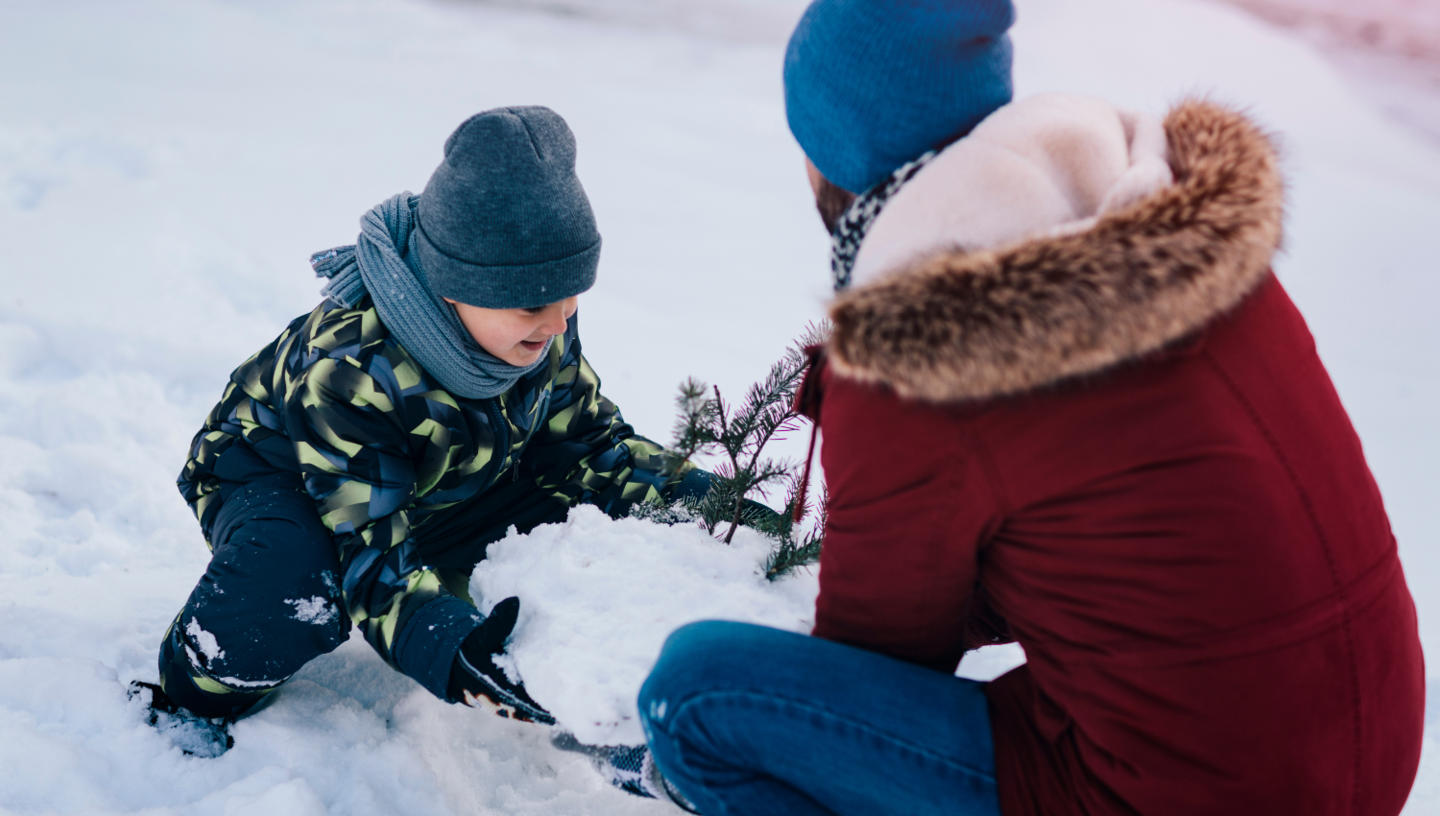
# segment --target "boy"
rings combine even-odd
[[[583,501],[616,515],[658,493],[672,499],[705,488],[707,473],[693,469],[668,483],[660,472],[660,447],[636,434],[599,390],[599,380],[581,353],[576,320],[577,297],[594,283],[600,243],[591,207],[575,172],[575,138],[562,118],[544,106],[489,110],[464,121],[445,143],[443,159],[420,196],[396,195],[365,215],[357,244],[316,254],[311,263],[328,280],[324,301],[233,372],[223,396],[194,440],[178,484],[212,548],[212,561],[162,641],[153,708],[232,720],[250,710],[308,661],[339,646],[354,623],[385,660],[444,700],[494,706],[502,716],[549,724],[554,719],[528,695],[503,650],[519,609],[517,598],[503,599],[483,618],[467,594],[468,576],[491,543],[513,526],[523,531],[564,518],[569,508]]]

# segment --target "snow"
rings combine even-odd
[[[734,394],[761,374],[805,323],[824,311],[827,249],[779,103],[779,54],[800,0],[350,0],[70,0],[64,3],[0,2],[0,351],[0,520],[0,813],[539,814],[644,814],[670,811],[608,789],[582,758],[553,750],[543,730],[442,703],[387,667],[357,638],[303,669],[269,706],[233,727],[236,746],[217,760],[186,757],[124,695],[130,678],[153,680],[158,641],[208,561],[193,519],[172,486],[190,438],[221,391],[227,372],[318,299],[308,253],[354,240],[359,214],[391,193],[421,188],[449,131],[471,112],[501,104],[547,103],[568,118],[580,141],[580,170],[607,242],[598,287],[582,299],[587,353],[630,420],[650,436],[667,436],[676,383],[693,373]],[[1383,490],[1419,609],[1426,652],[1440,655],[1440,524],[1433,510],[1440,456],[1432,409],[1440,395],[1440,323],[1431,314],[1440,292],[1429,241],[1440,213],[1440,151],[1386,117],[1308,43],[1230,7],[1178,0],[1022,1],[1015,37],[1019,91],[1079,91],[1154,112],[1193,92],[1243,105],[1282,138],[1290,183],[1287,249],[1276,267],[1309,321]],[[497,544],[496,573],[518,568],[529,545],[551,549],[557,562],[531,569],[521,625],[543,631],[541,596],[571,576],[574,604],[625,605],[631,588],[659,583],[660,562],[641,560],[619,594],[609,564],[592,558],[593,581],[583,580],[586,540],[665,544],[681,532],[600,526],[582,512],[566,525]],[[1407,814],[1440,813],[1440,750],[1433,713],[1422,768]],[[565,663],[558,634],[555,649],[515,658],[534,688],[597,668]],[[681,619],[690,607],[660,596],[634,606]],[[583,696],[553,688],[557,704]],[[798,459],[806,440],[784,441]]]
[[[214,635],[201,627],[197,619],[191,618],[185,625],[185,632],[197,645],[206,662],[223,659],[225,654]]]
[[[298,621],[318,625],[330,623],[340,612],[325,598],[318,596],[303,599],[287,599],[286,603],[296,609],[293,618]]]
[[[595,507],[575,509],[565,524],[546,525],[527,535],[513,535],[492,546],[475,572],[470,590],[483,609],[512,594],[522,598],[521,615],[510,648],[530,694],[556,716],[558,724],[584,743],[594,745],[634,745],[645,741],[637,717],[635,697],[668,634],[684,623],[701,619],[738,620],[809,632],[818,585],[814,571],[803,570],[772,583],[762,573],[771,542],[746,528],[738,532],[730,546],[714,539],[694,524],[669,526],[638,519],[612,521]]]

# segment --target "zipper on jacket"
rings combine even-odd
[[[525,437],[516,452],[512,466],[512,483],[518,483],[520,461],[540,423],[547,421],[546,413],[551,396],[553,392],[547,389],[541,397],[535,413],[535,419],[527,430]]]
[[[499,469],[503,468],[509,455],[510,445],[510,429],[509,424],[499,406],[500,397],[496,397],[485,400],[486,410],[490,417],[497,437],[503,438],[503,444],[496,444],[494,450],[502,452],[495,463],[497,470],[490,484],[497,482],[500,474]]]

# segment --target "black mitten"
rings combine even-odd
[[[518,617],[519,599],[512,596],[497,603],[487,618],[463,641],[452,668],[447,690],[451,700],[475,707],[489,707],[502,717],[550,725],[555,723],[553,716],[531,698],[524,688],[521,679],[504,649]]]

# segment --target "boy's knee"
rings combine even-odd
[[[207,717],[237,717],[255,706],[275,685],[245,688],[224,684],[211,674],[209,668],[211,654],[206,651],[211,644],[197,643],[183,632],[181,620],[178,616],[166,633],[160,649],[158,663],[160,686],[170,700],[196,714]]]
[[[268,600],[262,605],[234,605],[200,608],[188,603],[172,628],[177,650],[201,673],[238,688],[278,685],[309,661],[338,647],[348,637],[349,623],[342,610],[323,596]]]
[[[313,564],[295,563],[270,547],[238,545],[217,549],[209,568],[172,625],[162,647],[161,670],[178,682],[187,677],[200,696],[263,692],[282,683],[313,658],[333,650],[347,639],[351,623],[341,604],[336,573]]]

